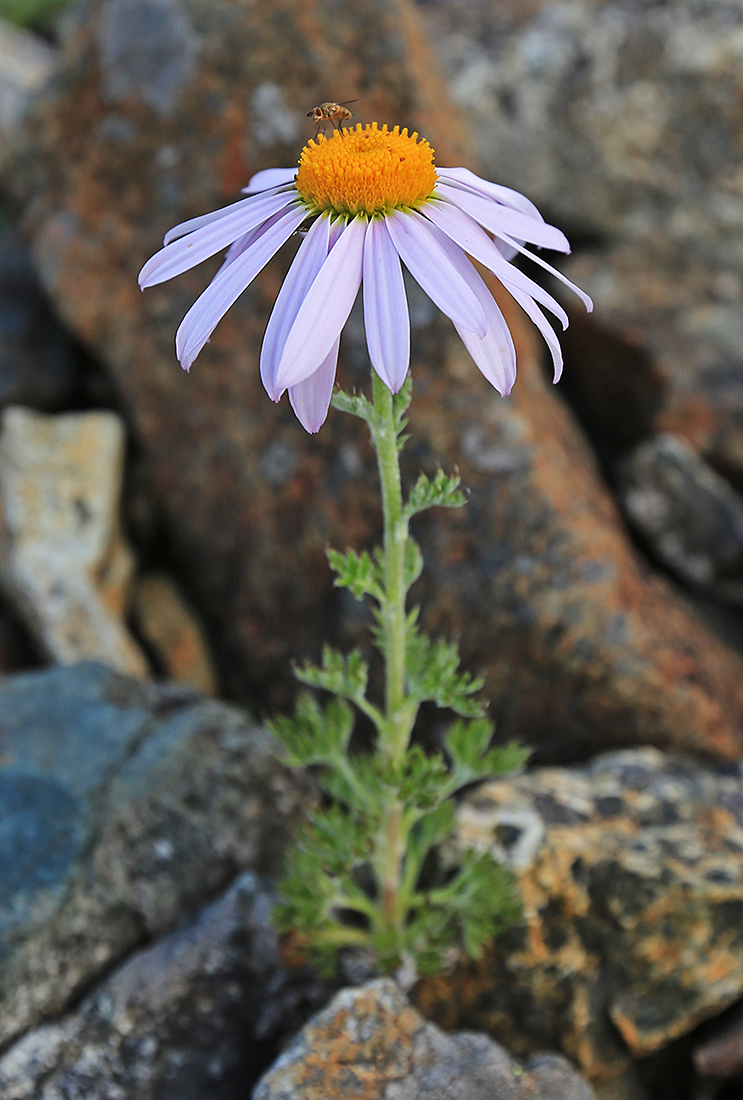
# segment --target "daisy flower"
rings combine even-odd
[[[164,247],[143,266],[138,279],[142,288],[162,283],[227,248],[222,267],[183,319],[176,336],[176,353],[187,371],[226,312],[287,239],[302,228],[308,228],[280,290],[266,330],[260,357],[261,378],[270,397],[277,402],[287,390],[293,409],[307,432],[316,432],[326,418],[334,386],[340,336],[361,284],[367,345],[374,370],[394,394],[402,387],[410,363],[410,325],[401,261],[431,300],[450,318],[477,367],[502,396],[510,392],[517,372],[513,341],[501,311],[469,258],[476,260],[496,276],[541,331],[552,355],[555,382],[561,374],[562,358],[558,339],[541,306],[567,327],[568,317],[556,299],[510,262],[518,254],[525,255],[572,289],[591,310],[591,299],[525,244],[569,253],[569,244],[562,231],[546,223],[534,205],[517,191],[484,180],[465,168],[436,168],[432,147],[415,133],[372,123],[307,142],[296,167],[257,172],[244,190],[247,197],[227,207],[181,223],[165,234]]]

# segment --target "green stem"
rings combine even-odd
[[[373,370],[373,389],[375,416],[372,433],[376,449],[381,488],[384,525],[383,549],[385,597],[381,608],[385,650],[385,702],[386,718],[381,747],[395,763],[400,763],[406,751],[417,710],[406,698],[406,608],[405,561],[408,536],[408,522],[403,510],[398,444],[392,394]]]
[[[373,392],[375,417],[371,428],[376,450],[381,487],[384,525],[383,544],[384,598],[381,604],[381,621],[384,639],[385,673],[385,723],[380,729],[380,747],[393,764],[400,765],[404,759],[418,708],[415,702],[406,697],[406,662],[407,634],[405,562],[408,539],[408,521],[403,508],[398,439],[392,394],[373,370]],[[401,933],[406,918],[400,886],[407,839],[403,803],[397,795],[390,794],[382,819],[375,862],[380,891],[380,905],[383,922]]]

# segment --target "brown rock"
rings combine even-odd
[[[217,679],[203,630],[175,583],[167,574],[159,573],[144,576],[136,582],[132,603],[132,614],[141,635],[154,653],[168,679],[194,687],[208,695],[217,694]]]
[[[80,10],[70,26],[61,72],[27,124],[26,145],[10,180],[22,204],[39,271],[61,314],[114,372],[164,509],[189,590],[198,599],[228,692],[273,706],[287,702],[290,659],[317,656],[322,641],[358,635],[358,621],[332,591],[324,545],[367,545],[378,530],[377,484],[360,424],[334,413],[318,438],[305,437],[285,403],[274,409],[259,386],[258,344],[287,257],[261,276],[223,322],[189,378],[182,377],[173,355],[174,327],[215,265],[139,296],[134,276],[170,224],[231,200],[253,170],[295,161],[307,107],[326,98],[343,72],[342,98],[360,96],[355,115],[418,125],[431,137],[441,163],[457,163],[466,123],[446,110],[412,7],[394,0],[335,5],[326,0],[284,0],[251,6],[182,0],[100,0]],[[473,499],[463,514],[428,517],[417,528],[431,567],[421,590],[427,621],[433,628],[461,634],[466,660],[484,668],[502,733],[540,744],[552,757],[577,755],[596,745],[649,740],[727,758],[741,751],[743,668],[664,586],[644,577],[570,416],[539,378],[533,337],[514,318],[522,368],[515,401],[498,400],[417,298],[416,387],[407,471],[459,464]],[[368,382],[368,364],[351,319],[340,378],[346,388]]]
[[[630,1056],[646,1058],[720,1013],[743,995],[743,773],[739,768],[712,769],[647,748],[604,755],[583,769],[538,769],[515,779],[488,784],[468,796],[459,810],[459,843],[488,851],[516,872],[523,901],[523,923],[496,940],[487,959],[418,989],[418,1000],[426,1013],[445,1026],[482,1028],[520,1055],[550,1045],[574,1060],[594,1084],[622,1081],[631,1069]]]
[[[515,1063],[504,1049],[485,1036],[465,1033],[447,1036],[426,1021],[408,1003],[393,981],[379,980],[360,988],[343,990],[305,1028],[256,1087],[252,1100],[340,1100],[350,1096],[362,1100],[484,1100],[592,1100],[593,1092],[564,1059],[549,1054],[534,1058],[525,1068]]]

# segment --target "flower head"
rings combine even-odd
[[[254,175],[245,191],[248,197],[229,206],[178,225],[165,234],[164,247],[145,264],[138,279],[142,288],[164,282],[226,248],[228,253],[216,276],[184,317],[176,336],[177,357],[187,371],[228,309],[282,245],[304,222],[309,226],[280,291],[267,326],[260,358],[261,379],[270,397],[277,402],[286,390],[298,418],[309,433],[317,431],[326,418],[334,385],[340,336],[362,282],[366,338],[373,368],[393,393],[401,389],[410,363],[410,326],[401,262],[438,307],[449,316],[481,373],[503,395],[509,394],[516,375],[515,349],[503,315],[468,256],[480,262],[498,278],[543,334],[551,353],[557,382],[563,361],[556,335],[540,306],[544,306],[567,328],[568,317],[556,299],[509,261],[520,252],[568,285],[592,309],[590,298],[524,244],[570,252],[562,231],[546,223],[532,203],[517,191],[485,181],[465,168],[435,168],[433,149],[415,133],[373,124],[310,141],[301,153],[298,168],[270,169]]]

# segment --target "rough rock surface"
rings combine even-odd
[[[682,580],[723,600],[743,606],[743,496],[737,492],[698,455],[687,442],[668,433],[646,440],[630,453],[620,466],[620,495],[629,520],[657,557]]]
[[[485,785],[464,800],[459,813],[459,842],[492,852],[509,863],[518,876],[524,904],[524,923],[498,939],[488,959],[420,989],[419,997],[425,1011],[447,1025],[484,1029],[520,1054],[548,1045],[566,1052],[594,1082],[606,1081],[628,1070],[628,1054],[641,1058],[662,1048],[743,997],[743,770],[740,765],[712,769],[649,749],[606,754],[582,769],[538,769],[515,779]]]
[[[217,678],[203,629],[173,579],[166,573],[153,573],[137,579],[132,600],[132,615],[139,633],[150,648],[158,664],[169,680],[189,685],[208,695],[216,695]]]
[[[529,0],[493,4],[485,0],[420,0],[420,7],[458,106],[473,122],[475,151],[488,172],[535,197],[558,219],[598,242],[571,265],[571,273],[595,297],[597,324],[615,329],[627,343],[646,349],[666,376],[668,385],[658,421],[667,430],[684,435],[715,464],[743,483],[743,317],[741,310],[743,246],[742,106],[739,77],[743,58],[743,11],[737,0],[677,0],[673,3],[642,3],[635,0]],[[618,391],[626,403],[634,401],[647,373],[621,380],[596,369],[596,342],[575,348],[574,378],[595,420],[603,420]]]
[[[308,973],[283,971],[270,918],[272,898],[254,874],[243,874],[227,892],[200,913],[195,921],[135,953],[66,1016],[28,1032],[0,1057],[0,1093],[4,1100],[49,1100],[57,1097],[104,1100],[245,1100],[249,1089],[271,1057],[280,1031],[302,1023],[306,1013],[325,1001],[329,991]]]
[[[3,411],[0,427],[0,515],[3,523],[0,539],[0,575],[4,589],[45,654],[61,664],[95,657],[126,673],[145,677],[149,671],[147,661],[123,622],[134,559],[118,525],[125,442],[123,422],[113,413],[100,411],[49,416],[13,406]]]
[[[237,711],[174,685],[155,686],[123,677],[99,665],[90,663],[9,678],[0,683],[0,978],[0,1045],[66,1006],[132,949],[174,926],[225,887],[239,869],[275,872],[279,853],[308,793],[275,762],[270,736]]]
[[[503,1048],[484,1035],[465,1033],[445,1035],[413,1009],[393,981],[380,979],[360,988],[343,990],[320,1014],[313,1018],[254,1090],[252,1100],[340,1100],[349,1097],[365,1100],[493,1100],[592,1100],[593,1092],[564,1059],[554,1055],[537,1056],[521,1067]]]
[[[62,69],[26,125],[25,145],[8,180],[23,207],[38,269],[61,314],[114,373],[162,504],[187,585],[205,619],[227,691],[275,706],[295,692],[289,678],[290,659],[317,658],[323,640],[358,640],[358,608],[332,591],[324,546],[367,545],[378,533],[376,479],[361,425],[334,412],[317,439],[305,436],[284,401],[274,409],[261,389],[257,367],[259,342],[287,257],[268,268],[225,318],[188,379],[173,360],[173,336],[177,323],[214,266],[140,295],[135,274],[171,224],[231,200],[253,170],[296,160],[309,106],[326,98],[344,72],[344,98],[359,97],[355,115],[417,125],[432,138],[440,163],[462,163],[467,121],[447,110],[413,10],[405,0],[360,0],[341,6],[328,0],[280,0],[256,6],[197,0],[91,0],[69,19]],[[595,747],[649,740],[727,758],[739,754],[743,737],[743,666],[664,587],[644,578],[585,444],[564,408],[541,382],[533,337],[510,309],[522,369],[514,400],[500,402],[419,296],[413,300],[416,387],[406,473],[458,464],[473,496],[464,513],[425,517],[416,528],[432,567],[418,590],[430,628],[461,635],[466,662],[484,668],[500,729],[565,758]],[[340,376],[343,386],[367,385],[369,367],[355,319],[347,328]]]

